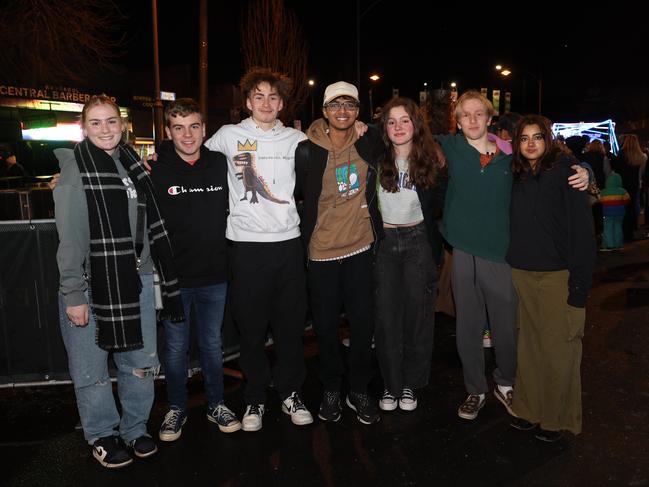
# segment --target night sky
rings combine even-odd
[[[372,6],[361,18],[361,96],[365,97],[369,87],[368,75],[376,70],[383,78],[374,88],[375,104],[387,100],[395,87],[404,95],[416,98],[425,81],[434,89],[455,80],[461,90],[484,87],[512,92],[513,110],[534,111],[537,105],[537,78],[543,79],[543,113],[557,121],[595,120],[611,117],[630,119],[646,118],[649,111],[649,77],[645,74],[649,48],[648,22],[638,3],[617,2],[599,10],[588,10],[582,6],[578,12],[568,13],[550,9],[555,3],[527,3],[509,7],[485,4],[484,8],[452,2],[424,7],[426,3],[413,0],[361,0],[361,12]],[[295,11],[305,30],[309,47],[309,73],[316,81],[316,99],[320,98],[325,86],[341,79],[356,82],[356,0],[332,0],[321,2],[286,0],[287,7]],[[237,82],[243,70],[239,49],[241,19],[248,1],[209,1],[209,75],[211,84]],[[164,86],[165,69],[181,64],[197,65],[198,22],[198,0],[185,0],[180,11],[177,2],[158,2],[162,81]],[[150,1],[124,2],[123,9],[131,18],[128,29],[131,40],[124,61],[127,65],[151,65]],[[493,68],[498,62],[509,67],[515,72],[509,79],[503,79]]]

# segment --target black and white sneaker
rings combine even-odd
[[[379,402],[379,406],[381,410],[388,411],[392,411],[396,409],[398,405],[398,399],[393,395],[386,389],[385,389]]]
[[[357,419],[362,423],[367,425],[375,423],[381,419],[374,401],[365,393],[361,393],[350,391],[346,399],[346,403],[357,415]]]
[[[181,435],[182,431],[182,427],[185,423],[187,419],[186,412],[173,406],[166,414],[159,431],[159,436],[160,440],[168,442],[177,440]]]
[[[416,409],[417,405],[417,398],[413,390],[409,388],[404,388],[401,396],[399,399],[399,409],[407,411],[412,411]]]
[[[242,427],[243,431],[253,432],[262,429],[262,418],[264,414],[265,410],[264,404],[256,404],[254,405],[248,405],[242,419]]]
[[[282,401],[282,411],[291,416],[291,421],[297,425],[305,425],[313,423],[313,417],[304,404],[302,400],[297,392],[293,392],[290,396]]]
[[[212,407],[208,407],[207,416],[208,420],[217,424],[221,432],[228,433],[234,432],[240,430],[242,426],[241,423],[236,416],[226,405],[222,403]]]
[[[319,411],[318,416],[321,420],[331,422],[336,422],[340,420],[341,414],[340,393],[337,391],[325,391]]]
[[[158,450],[157,446],[153,439],[147,434],[145,434],[136,439],[129,442],[128,444],[131,449],[136,456],[140,458],[146,458],[151,456],[155,454]]]
[[[93,455],[96,460],[104,467],[111,469],[121,468],[130,465],[133,461],[133,459],[125,446],[119,437],[115,436],[109,436],[107,437],[99,438],[92,444]]]

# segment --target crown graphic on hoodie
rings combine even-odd
[[[244,143],[237,141],[237,150],[240,151],[257,151],[257,141],[252,142],[247,139],[246,139]]]

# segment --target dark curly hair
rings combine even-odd
[[[394,193],[398,190],[398,171],[395,158],[395,151],[387,133],[387,125],[391,109],[398,107],[403,107],[413,123],[413,135],[411,151],[408,158],[409,170],[409,178],[417,188],[426,189],[433,187],[436,183],[437,174],[443,155],[439,146],[434,140],[419,108],[415,102],[409,98],[397,97],[392,99],[383,106],[380,122],[383,141],[389,149],[380,164],[380,175],[379,180],[382,188],[386,191]]]

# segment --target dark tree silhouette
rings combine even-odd
[[[242,51],[245,69],[255,66],[267,67],[286,74],[293,80],[293,91],[281,115],[285,122],[293,119],[308,96],[307,75],[307,62],[308,52],[307,43],[304,37],[302,28],[294,12],[285,9],[284,0],[251,0],[242,13],[241,34]]]
[[[78,82],[88,78],[88,73],[116,70],[110,63],[122,54],[125,41],[122,23],[126,18],[111,0],[4,0],[0,13],[0,64],[5,77],[12,77],[12,81],[38,84],[46,82],[51,83]]]

